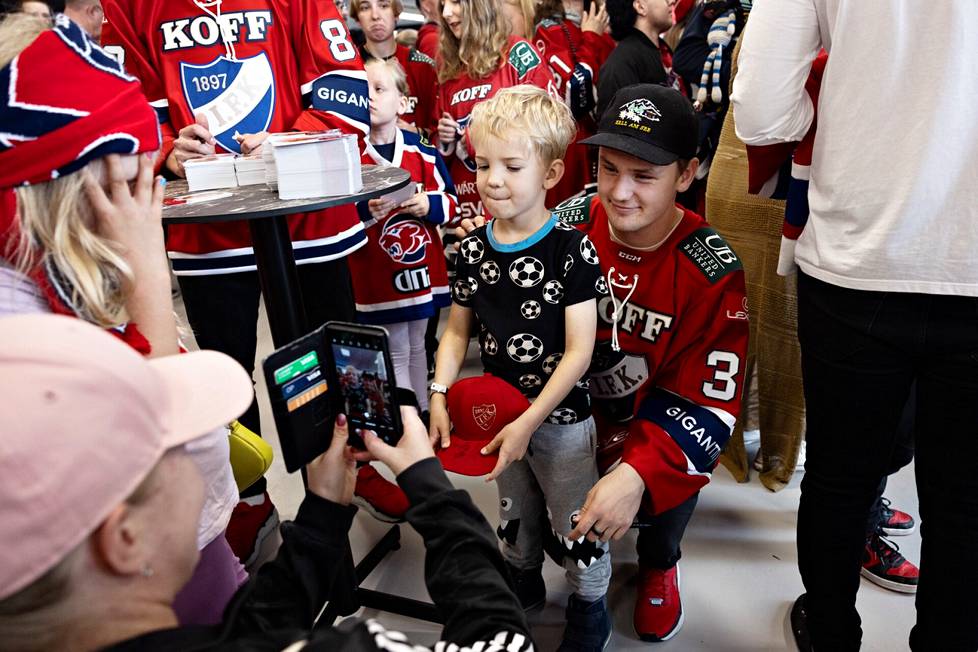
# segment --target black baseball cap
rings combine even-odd
[[[597,134],[581,141],[589,145],[608,147],[631,155],[655,165],[667,165],[679,159],[691,159],[695,157],[698,149],[698,120],[692,105],[681,93],[672,88],[651,84],[635,84],[618,90],[599,121]]]

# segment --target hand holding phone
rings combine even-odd
[[[418,462],[431,457],[435,455],[427,435],[427,431],[415,408],[402,406],[399,411],[403,427],[403,434],[395,446],[390,445],[368,430],[365,434],[364,439],[366,451],[355,453],[355,458],[359,461],[377,460],[387,465],[396,476],[406,469]]]

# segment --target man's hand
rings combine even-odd
[[[427,432],[424,425],[415,409],[401,406],[400,410],[403,427],[403,433],[397,445],[393,447],[385,443],[372,431],[365,431],[361,433],[367,452],[355,452],[355,459],[362,461],[376,459],[387,465],[396,476],[419,461],[429,458],[434,457],[434,452],[428,440]]]
[[[368,209],[373,219],[378,220],[378,221],[383,219],[393,210],[397,207],[397,204],[388,199],[382,197],[368,200]]]
[[[626,463],[621,463],[615,470],[599,480],[589,492],[584,505],[580,510],[579,519],[574,529],[566,538],[576,540],[585,535],[592,542],[599,540],[605,542],[621,539],[628,531],[638,512],[645,489],[644,482],[635,469]]]
[[[453,247],[456,253],[459,251],[461,240],[474,230],[485,225],[486,221],[485,217],[480,215],[474,218],[464,218],[461,222],[455,229],[455,235],[459,241],[454,244]]]
[[[484,455],[490,455],[498,449],[499,455],[496,465],[486,478],[486,483],[495,480],[512,462],[523,459],[525,455],[535,428],[529,427],[520,418],[506,426],[480,451]]]
[[[209,130],[208,123],[205,114],[197,114],[195,123],[186,126],[180,130],[178,137],[173,144],[173,148],[165,164],[176,176],[185,177],[184,163],[190,159],[215,154],[216,140]]]
[[[453,119],[448,112],[443,112],[442,116],[439,120],[437,130],[440,143],[446,146],[455,142],[459,136],[458,131],[459,123]]]
[[[262,145],[270,133],[266,131],[250,134],[239,134],[234,137],[239,144],[243,155],[260,154]]]
[[[437,392],[432,394],[429,407],[429,437],[431,445],[435,448],[448,448],[450,445],[450,438],[451,422],[447,409],[445,395]]]
[[[333,435],[329,448],[307,466],[308,489],[313,493],[327,500],[342,505],[349,505],[352,500],[356,479],[356,465],[352,449],[347,443],[348,437],[348,424],[345,415],[339,414],[334,425]]]
[[[426,218],[430,210],[430,202],[427,193],[423,192],[419,192],[412,197],[401,204],[399,208],[403,212],[418,218]]]

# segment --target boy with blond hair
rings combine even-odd
[[[500,431],[480,452],[484,455],[498,454],[498,461],[486,481],[496,479],[500,498],[502,551],[515,580],[517,594],[525,609],[543,603],[546,593],[541,571],[544,549],[564,567],[573,590],[567,606],[567,624],[560,650],[602,650],[611,633],[606,595],[611,568],[607,543],[568,540],[578,509],[598,478],[594,454],[595,428],[590,409],[586,375],[593,349],[596,329],[596,296],[602,283],[596,250],[586,235],[556,219],[545,205],[546,192],[560,181],[564,169],[563,156],[577,129],[569,110],[538,87],[515,86],[474,107],[469,132],[475,153],[477,189],[491,222],[467,235],[460,246],[451,312],[437,355],[431,402],[431,437],[444,448],[450,446],[450,421],[444,394],[461,369],[473,323],[479,322],[481,357],[485,370],[518,388],[532,403],[528,410]]]

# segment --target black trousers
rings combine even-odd
[[[178,278],[189,322],[200,348],[220,351],[235,359],[251,376],[255,370],[260,289],[257,272],[238,273],[204,276],[182,276]],[[330,320],[353,321],[355,313],[347,261],[342,259],[298,266],[298,276],[306,312],[309,329],[313,330]],[[244,425],[256,433],[261,434],[258,404],[256,398],[239,420]],[[245,492],[244,496],[256,495],[266,490],[263,478]]]
[[[866,527],[866,535],[867,539],[876,532],[881,525],[882,517],[882,500],[888,477],[906,466],[913,460],[914,448],[915,384],[911,389],[907,403],[904,407],[897,429],[893,453],[886,474],[878,488],[876,500],[871,508]]]
[[[698,500],[698,492],[683,503],[656,516],[651,516],[640,513],[636,548],[639,562],[643,566],[665,570],[674,566],[681,557],[681,542],[687,526]]]
[[[807,593],[806,604],[812,642],[816,650],[857,650],[861,642],[861,622],[855,607],[867,516],[893,460],[899,421],[913,386],[916,403],[914,437],[922,540],[920,580],[916,596],[917,622],[909,638],[912,650],[971,651],[978,649],[978,567],[970,559],[978,533],[978,476],[973,469],[978,456],[978,298],[849,290],[798,274],[799,330],[807,412],[807,461],[799,509],[797,539],[800,571]]]

